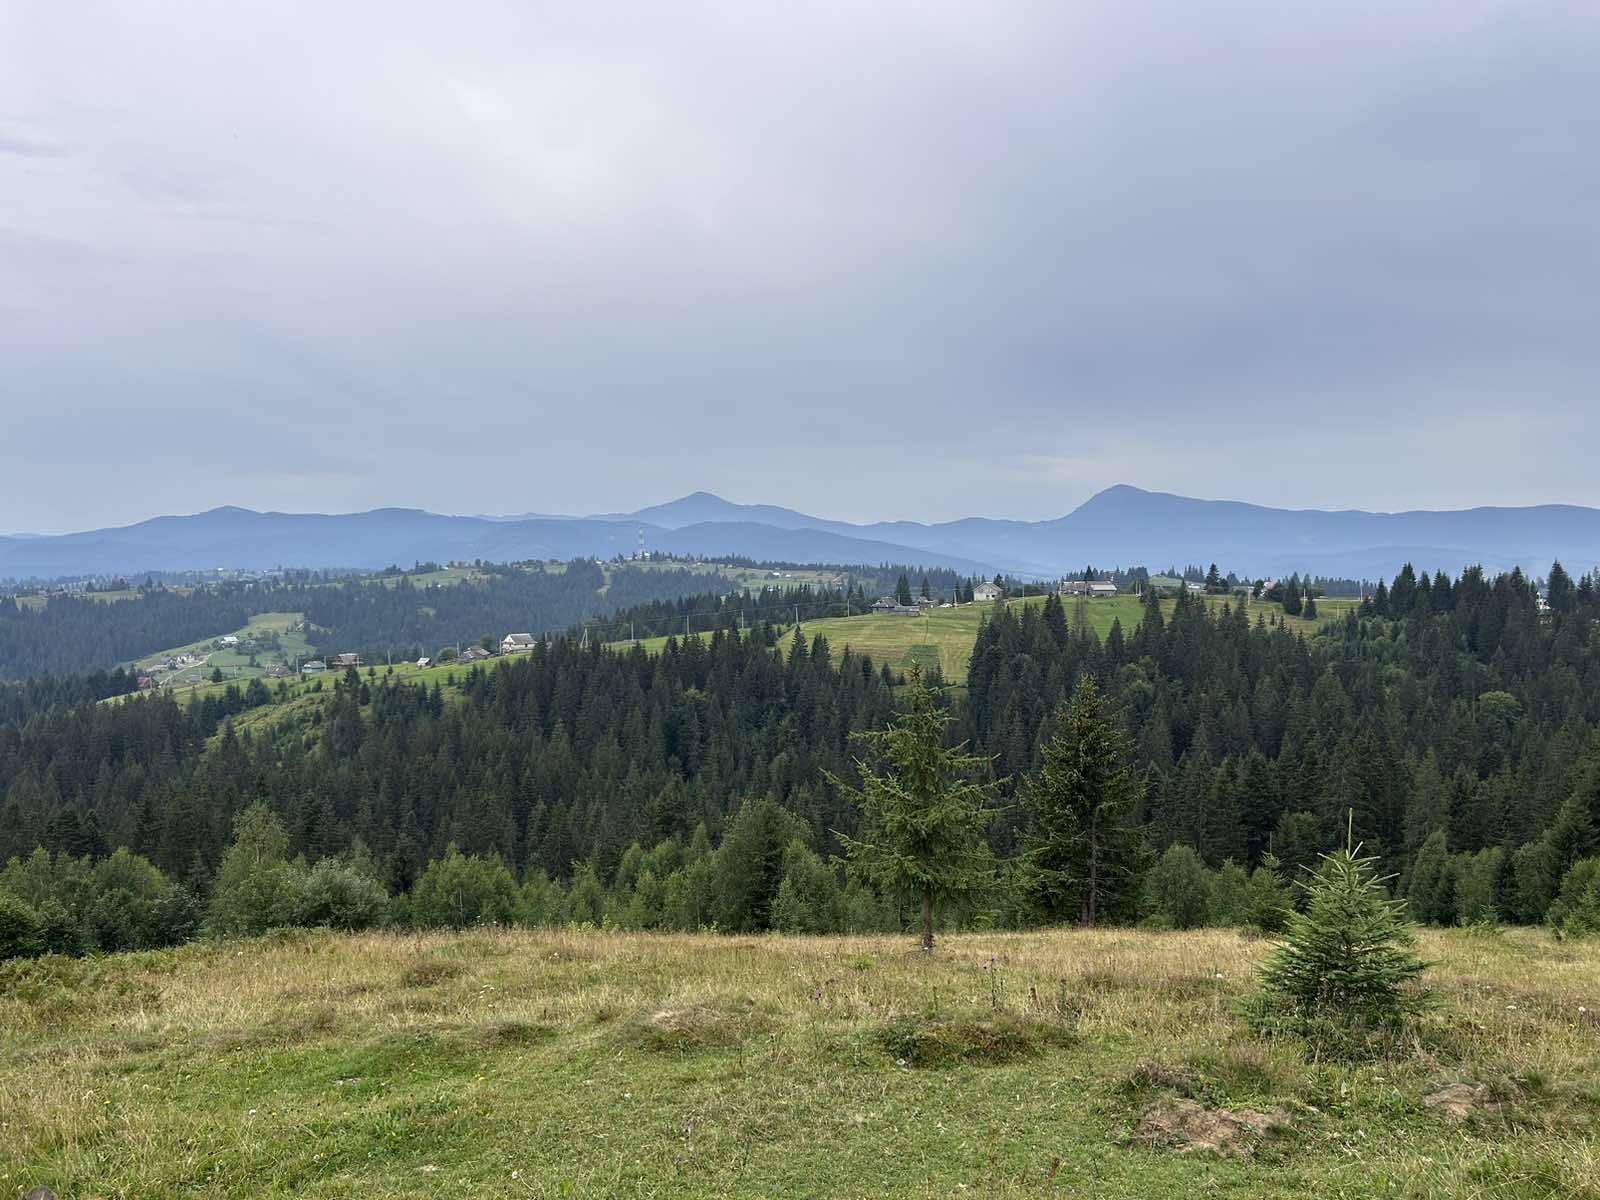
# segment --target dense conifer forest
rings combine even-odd
[[[447,687],[397,683],[378,669],[330,678],[323,694],[284,702],[259,682],[183,706],[164,695],[93,704],[97,683],[10,701],[0,739],[0,887],[68,945],[120,945],[282,924],[462,924],[480,920],[593,921],[640,927],[812,930],[896,927],[918,915],[842,862],[843,847],[861,833],[862,734],[890,727],[909,704],[904,676],[855,653],[759,624],[668,642],[658,655],[559,636],[518,661],[461,671]],[[998,606],[977,637],[966,690],[929,680],[949,746],[982,757],[994,885],[945,911],[948,922],[1022,924],[1093,910],[1039,885],[1046,826],[1073,821],[1070,804],[1048,801],[1047,745],[1093,745],[1118,793],[1102,807],[1120,823],[1122,882],[1097,901],[1104,918],[1171,926],[1270,921],[1302,870],[1353,835],[1421,921],[1550,921],[1577,933],[1600,919],[1600,738],[1600,598],[1591,577],[1576,582],[1555,567],[1548,582],[1548,612],[1521,573],[1418,576],[1408,568],[1341,621],[1309,637],[1241,606],[1182,595],[1166,617],[1152,593],[1137,627],[1097,636],[1082,613],[1056,599],[1021,609]],[[97,898],[114,888],[140,898],[144,933],[111,929]],[[245,871],[243,862],[272,864],[271,881]]]

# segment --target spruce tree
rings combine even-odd
[[[1286,936],[1262,970],[1262,1012],[1286,1015],[1304,1031],[1313,1033],[1333,1029],[1394,1027],[1418,1009],[1425,997],[1416,984],[1428,965],[1416,955],[1413,936],[1400,901],[1390,900],[1374,870],[1375,858],[1359,856],[1359,847],[1349,847],[1324,857],[1323,865],[1307,888],[1307,911],[1289,916]]]
[[[1284,588],[1282,602],[1283,611],[1286,615],[1295,616],[1300,614],[1302,607],[1301,591],[1299,578],[1297,574],[1291,576]]]
[[[907,690],[907,708],[889,729],[854,735],[875,753],[856,762],[862,785],[858,788],[847,785],[828,772],[829,781],[861,808],[862,826],[860,838],[838,834],[852,864],[886,892],[921,904],[923,950],[933,949],[936,905],[977,895],[990,886],[994,877],[992,857],[985,837],[994,785],[976,780],[989,761],[944,743],[948,720],[922,681],[920,668],[913,666]]]
[[[902,572],[898,578],[896,586],[896,602],[904,607],[913,604],[913,598],[907,575]]]
[[[1547,603],[1552,611],[1562,613],[1571,611],[1576,605],[1576,587],[1558,559],[1552,565],[1547,581]]]
[[[1406,896],[1413,919],[1425,924],[1452,925],[1456,919],[1456,878],[1455,865],[1448,849],[1445,832],[1441,829],[1434,832],[1426,840],[1412,868]]]
[[[1057,712],[1054,731],[1043,747],[1041,768],[1022,787],[1019,798],[1031,821],[1023,837],[1022,885],[1033,910],[1047,921],[1075,920],[1091,928],[1103,917],[1125,910],[1137,892],[1138,881],[1150,858],[1142,830],[1135,825],[1134,813],[1143,797],[1143,784],[1131,768],[1132,753],[1126,733],[1108,712],[1095,684],[1086,676],[1080,678],[1070,703]]]

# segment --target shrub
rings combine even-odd
[[[0,893],[0,959],[33,957],[41,953],[45,946],[43,926],[37,913],[31,905],[7,893]]]
[[[1506,865],[1506,854],[1503,848],[1496,846],[1471,854],[1457,855],[1455,862],[1455,888],[1456,922],[1463,926],[1471,926],[1483,921],[1497,922],[1502,916],[1497,896],[1500,881]]]
[[[416,928],[460,928],[489,924],[512,924],[522,921],[525,913],[522,895],[509,871],[499,859],[463,855],[453,843],[443,859],[432,862],[417,881],[411,896],[411,920]]]
[[[812,934],[835,932],[841,925],[841,897],[838,879],[834,871],[801,841],[795,838],[783,854],[784,872],[772,908],[772,928],[778,932]]]
[[[1210,920],[1211,881],[1208,871],[1194,850],[1188,846],[1173,845],[1164,852],[1146,877],[1144,894],[1146,915],[1163,928],[1188,929],[1203,926]]]
[[[1281,933],[1295,911],[1290,892],[1280,872],[1280,861],[1270,853],[1263,856],[1260,864],[1251,873],[1246,909],[1247,922],[1266,933]]]
[[[44,953],[74,956],[82,954],[85,948],[82,927],[61,902],[52,897],[40,904],[36,911],[40,922]]]
[[[332,859],[324,859],[308,870],[294,872],[292,883],[295,892],[292,917],[294,924],[348,930],[357,930],[377,927],[387,923],[390,907],[388,892],[381,884],[357,870]]]
[[[598,927],[603,926],[607,895],[592,863],[585,863],[576,871],[566,898],[566,920],[571,924]]]
[[[1552,904],[1548,916],[1549,924],[1565,936],[1581,936],[1600,933],[1600,857],[1591,857],[1577,861],[1563,876],[1559,895]]]
[[[565,894],[559,883],[552,882],[542,870],[533,870],[528,873],[522,888],[525,916],[528,923],[535,926],[548,926],[558,924],[563,913],[566,900]]]
[[[212,932],[223,935],[249,935],[292,924],[296,905],[296,889],[293,869],[287,859],[288,837],[280,819],[263,804],[257,803],[244,810],[236,819],[234,840],[220,862],[206,923]]]
[[[1229,858],[1218,870],[1213,880],[1210,908],[1210,919],[1214,924],[1228,926],[1252,924],[1250,909],[1250,876],[1244,869]]]

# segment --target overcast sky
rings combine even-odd
[[[1600,3],[1493,0],[891,2],[725,3],[104,3],[8,0],[0,15],[0,530],[62,531],[230,504],[303,512],[408,505],[449,512],[626,510],[698,489],[850,519],[1060,515],[1109,483],[1302,507],[1408,508],[1555,501],[1600,504]]]

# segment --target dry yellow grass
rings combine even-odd
[[[48,1181],[66,1197],[555,1195],[718,1196],[1150,1195],[1181,1187],[1241,1196],[1587,1196],[1600,1194],[1594,1124],[1600,1085],[1600,947],[1557,943],[1538,933],[1424,935],[1442,1005],[1412,1049],[1397,1060],[1365,1065],[1307,1062],[1296,1044],[1254,1039],[1236,1015],[1267,945],[1232,933],[1053,932],[949,936],[930,960],[899,938],[743,938],[560,931],[487,931],[455,935],[299,935],[78,963],[10,964],[0,976],[0,1196]],[[1181,1156],[1128,1141],[1140,1111],[1158,1098],[1132,1080],[1139,1062],[1161,1063],[1191,1079],[1205,1105],[1284,1105],[1291,1128],[1240,1158]],[[1456,1127],[1420,1104],[1430,1086],[1458,1078],[1487,1083],[1510,1107]]]

